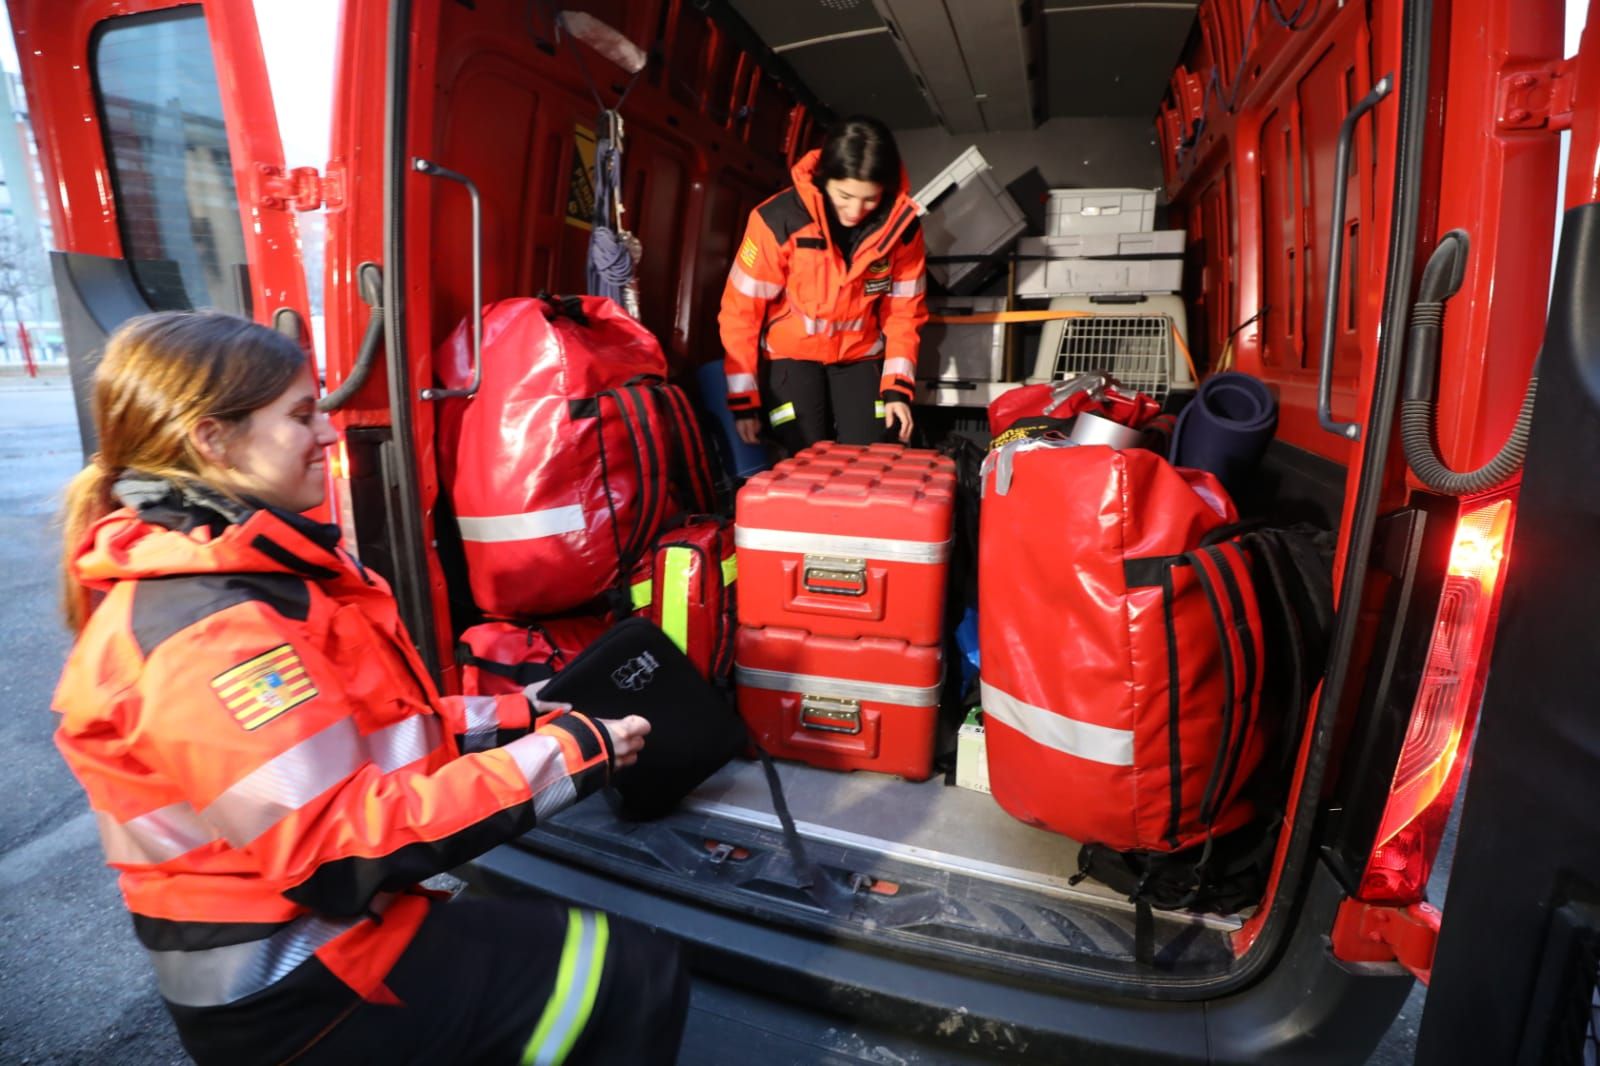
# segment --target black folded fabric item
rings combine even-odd
[[[748,745],[745,725],[723,695],[699,674],[692,663],[662,630],[644,618],[629,618],[611,629],[571,661],[540,693],[540,700],[566,703],[594,719],[614,719],[636,714],[650,721],[652,728],[636,764],[614,774],[612,784],[620,798],[620,814],[639,819],[658,817],[672,810],[688,793]]]

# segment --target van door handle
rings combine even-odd
[[[1389,94],[1393,85],[1393,75],[1385,75],[1348,113],[1341,124],[1336,151],[1330,225],[1328,278],[1326,286],[1319,370],[1317,411],[1319,424],[1323,430],[1353,441],[1361,439],[1360,423],[1335,421],[1332,417],[1332,375],[1339,306],[1339,284],[1341,276],[1344,245],[1346,195],[1350,155],[1356,126],[1361,118]]]
[[[479,390],[482,378],[481,340],[483,309],[482,286],[482,232],[480,195],[475,183],[466,176],[426,159],[416,157],[412,159],[413,169],[422,174],[456,182],[466,187],[470,197],[472,221],[472,242],[471,265],[472,295],[471,331],[472,375],[467,388],[422,388],[419,393],[421,400],[430,401],[455,397],[470,398]]]

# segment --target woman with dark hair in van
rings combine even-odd
[[[793,184],[752,211],[725,285],[719,321],[726,357],[729,403],[741,440],[757,443],[763,409],[774,436],[790,453],[824,438],[862,445],[884,439],[886,425],[902,442],[910,439],[919,331],[926,320],[924,240],[893,135],[879,120],[860,116],[845,119],[829,132],[821,149],[808,153],[792,168]]]
[[[324,450],[336,442],[305,354],[292,340],[256,324],[218,313],[164,313],[135,319],[113,334],[94,379],[93,411],[101,449],[70,485],[65,511],[64,610],[77,638],[56,693],[57,744],[86,792],[127,906],[186,1050],[199,1062],[672,1062],[687,1008],[687,983],[672,942],[604,914],[539,898],[445,902],[417,882],[470,860],[601,787],[614,769],[634,762],[650,726],[640,717],[604,722],[524,696],[440,697],[408,638],[387,585],[340,546],[338,529],[301,515],[324,501]]]

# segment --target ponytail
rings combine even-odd
[[[73,562],[92,526],[117,507],[111,492],[116,473],[103,464],[97,453],[89,463],[73,477],[66,488],[60,521],[63,535],[63,551],[61,573],[61,605],[66,624],[73,633],[80,632],[88,617],[90,606],[89,592],[75,577]]]

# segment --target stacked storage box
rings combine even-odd
[[[967,150],[935,178],[916,192],[913,198],[923,211],[922,226],[929,262],[928,273],[947,293],[971,294],[989,278],[998,262],[1026,227],[1025,215],[994,175],[981,153],[974,147]]]
[[[1185,235],[1182,230],[1153,231],[1155,193],[1150,190],[1122,189],[1052,190],[1046,212],[1049,236],[1020,241],[1016,293],[1021,298],[1051,298],[1078,295],[1172,293],[1182,286],[1182,263],[1180,258],[1147,258],[1154,256],[1176,257],[1182,255]]]
[[[740,625],[735,652],[739,709],[757,742],[773,755],[838,770],[875,770],[919,781],[931,775],[942,669],[941,634],[955,490],[954,462],[938,453],[892,445],[853,446],[824,442],[752,478],[738,494],[735,538],[738,552]]]

